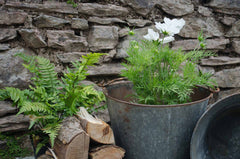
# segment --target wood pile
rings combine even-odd
[[[123,159],[125,152],[125,150],[115,145],[115,142],[113,132],[110,126],[105,122],[89,114],[84,108],[80,108],[80,109],[76,116],[66,118],[63,122],[57,138],[54,145],[53,151],[54,153],[47,151],[45,155],[41,158],[74,159]],[[12,106],[12,102],[4,101],[0,101],[0,132],[16,132],[14,133],[23,132],[27,132],[28,130],[30,119],[22,114],[16,115],[17,112],[17,108]],[[0,148],[1,146],[1,140],[0,142]],[[56,154],[55,158],[53,154]],[[52,154],[52,157],[48,156]]]
[[[70,117],[65,119],[62,124],[60,131],[55,143],[53,150],[58,159],[116,159],[121,159],[124,157],[125,151],[124,149],[115,145],[115,142],[113,132],[110,126],[105,122],[89,114],[84,108],[80,108],[80,110],[75,117]]]

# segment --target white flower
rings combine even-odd
[[[185,24],[184,18],[183,20],[182,18],[178,20],[179,19],[174,19],[172,20],[168,18],[164,18],[164,23],[159,23],[161,22],[157,23],[156,21],[155,25],[156,24],[155,26],[161,33],[166,32],[169,34],[167,35],[173,36],[174,34],[178,34],[182,28]]]
[[[167,37],[166,37],[162,39],[159,40],[163,43],[163,44],[168,43],[175,40],[173,36],[169,36]]]
[[[144,36],[143,37],[148,40],[150,41],[153,40],[158,40],[159,39],[159,35],[158,32],[153,31],[153,29],[148,29],[148,34]]]

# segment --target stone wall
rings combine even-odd
[[[240,0],[132,0],[79,0],[77,8],[73,8],[72,5],[60,1],[32,0],[0,0],[0,88],[7,86],[24,87],[28,86],[30,75],[21,65],[21,61],[13,56],[16,52],[24,52],[28,54],[34,54],[46,57],[56,64],[56,68],[60,75],[69,64],[83,55],[92,52],[103,52],[107,53],[96,67],[89,70],[90,79],[98,83],[107,82],[103,80],[118,76],[122,67],[120,63],[127,57],[126,51],[129,41],[133,39],[142,39],[142,36],[147,33],[147,29],[153,27],[155,22],[162,22],[164,17],[173,18],[184,18],[186,24],[179,34],[174,38],[178,39],[170,45],[174,48],[182,47],[182,49],[187,51],[193,49],[196,45],[198,32],[202,29],[207,38],[207,49],[215,51],[220,56],[202,60],[199,67],[204,71],[211,71],[218,82],[221,89],[220,98],[228,94],[235,92],[239,92],[240,84]],[[129,28],[134,29],[136,34],[135,37],[128,36]]]

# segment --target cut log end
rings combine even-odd
[[[89,136],[86,133],[82,128],[80,124],[80,121],[73,117],[69,117],[69,118],[63,121],[61,129],[57,138],[55,141],[54,147],[54,151],[59,159],[87,159],[88,157],[89,146],[90,140]]]
[[[124,157],[125,151],[125,150],[120,147],[113,145],[105,145],[94,149],[89,153],[90,159],[122,159]]]
[[[108,124],[103,121],[99,119],[94,117],[87,112],[85,108],[81,107],[79,112],[77,113],[77,117],[81,122],[81,124],[83,128],[90,137],[90,138],[96,142],[103,144],[115,144],[114,136],[113,132],[111,128]]]

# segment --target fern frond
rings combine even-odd
[[[22,105],[18,113],[19,114],[23,113],[27,113],[32,112],[33,114],[37,114],[41,112],[46,113],[52,114],[50,113],[52,113],[48,106],[47,105],[43,103],[37,102],[24,101],[22,104]]]
[[[43,140],[38,143],[35,151],[36,151],[36,154],[38,154],[38,153],[41,149],[42,147],[46,146],[46,145],[49,141],[49,139],[48,138],[44,136]]]
[[[50,60],[39,56],[29,56],[25,54],[21,53],[15,55],[23,59],[25,63],[22,65],[26,68],[32,73],[34,74],[34,77],[32,79],[34,83],[35,86],[40,86],[46,88],[46,91],[50,93],[52,93],[57,90],[58,82],[57,73],[55,72],[55,68],[54,64],[50,63]]]
[[[25,61],[23,62],[30,63],[34,58],[34,56],[27,55],[23,53],[18,53],[14,55],[17,56],[21,58],[23,60]]]
[[[38,116],[34,115],[29,115],[30,121],[29,129],[30,129],[37,123],[42,121],[40,120],[46,120],[44,121],[50,120],[54,120],[58,117],[51,115],[42,115]]]
[[[36,76],[38,73],[36,66],[36,62],[35,59],[36,61],[36,56],[33,56],[27,55],[23,53],[18,53],[14,55],[17,56],[21,58],[25,63],[23,63],[23,66],[30,71],[30,72],[35,74]]]
[[[90,53],[85,56],[82,56],[82,61],[81,59],[82,63],[83,63],[89,66],[93,66],[95,64],[99,62],[99,58],[103,55],[106,55],[103,53]]]
[[[5,87],[5,89],[0,90],[0,100],[10,99],[15,103],[16,103],[20,106],[22,103],[26,98],[24,94],[24,92],[17,88],[9,87]]]
[[[51,146],[53,147],[54,145],[55,138],[56,138],[61,127],[61,126],[57,121],[56,123],[48,124],[43,128],[43,132],[47,134],[48,134],[48,135],[50,139]]]
[[[9,97],[6,90],[4,89],[0,89],[0,100],[2,101],[8,99]]]
[[[55,72],[55,68],[54,64],[50,63],[49,59],[48,59],[41,57],[37,57],[37,61],[39,74],[38,80],[36,84],[41,86],[42,87],[46,88],[46,89],[51,91],[49,92],[53,92],[56,91],[56,86],[57,88],[58,82],[57,73]]]
[[[90,53],[85,56],[81,56],[83,57],[79,60],[82,62],[76,61],[77,62],[72,62],[73,66],[77,69],[77,72],[76,73],[80,75],[87,72],[88,66],[95,66],[93,65],[99,62],[99,58],[103,55],[106,55],[103,53]]]

